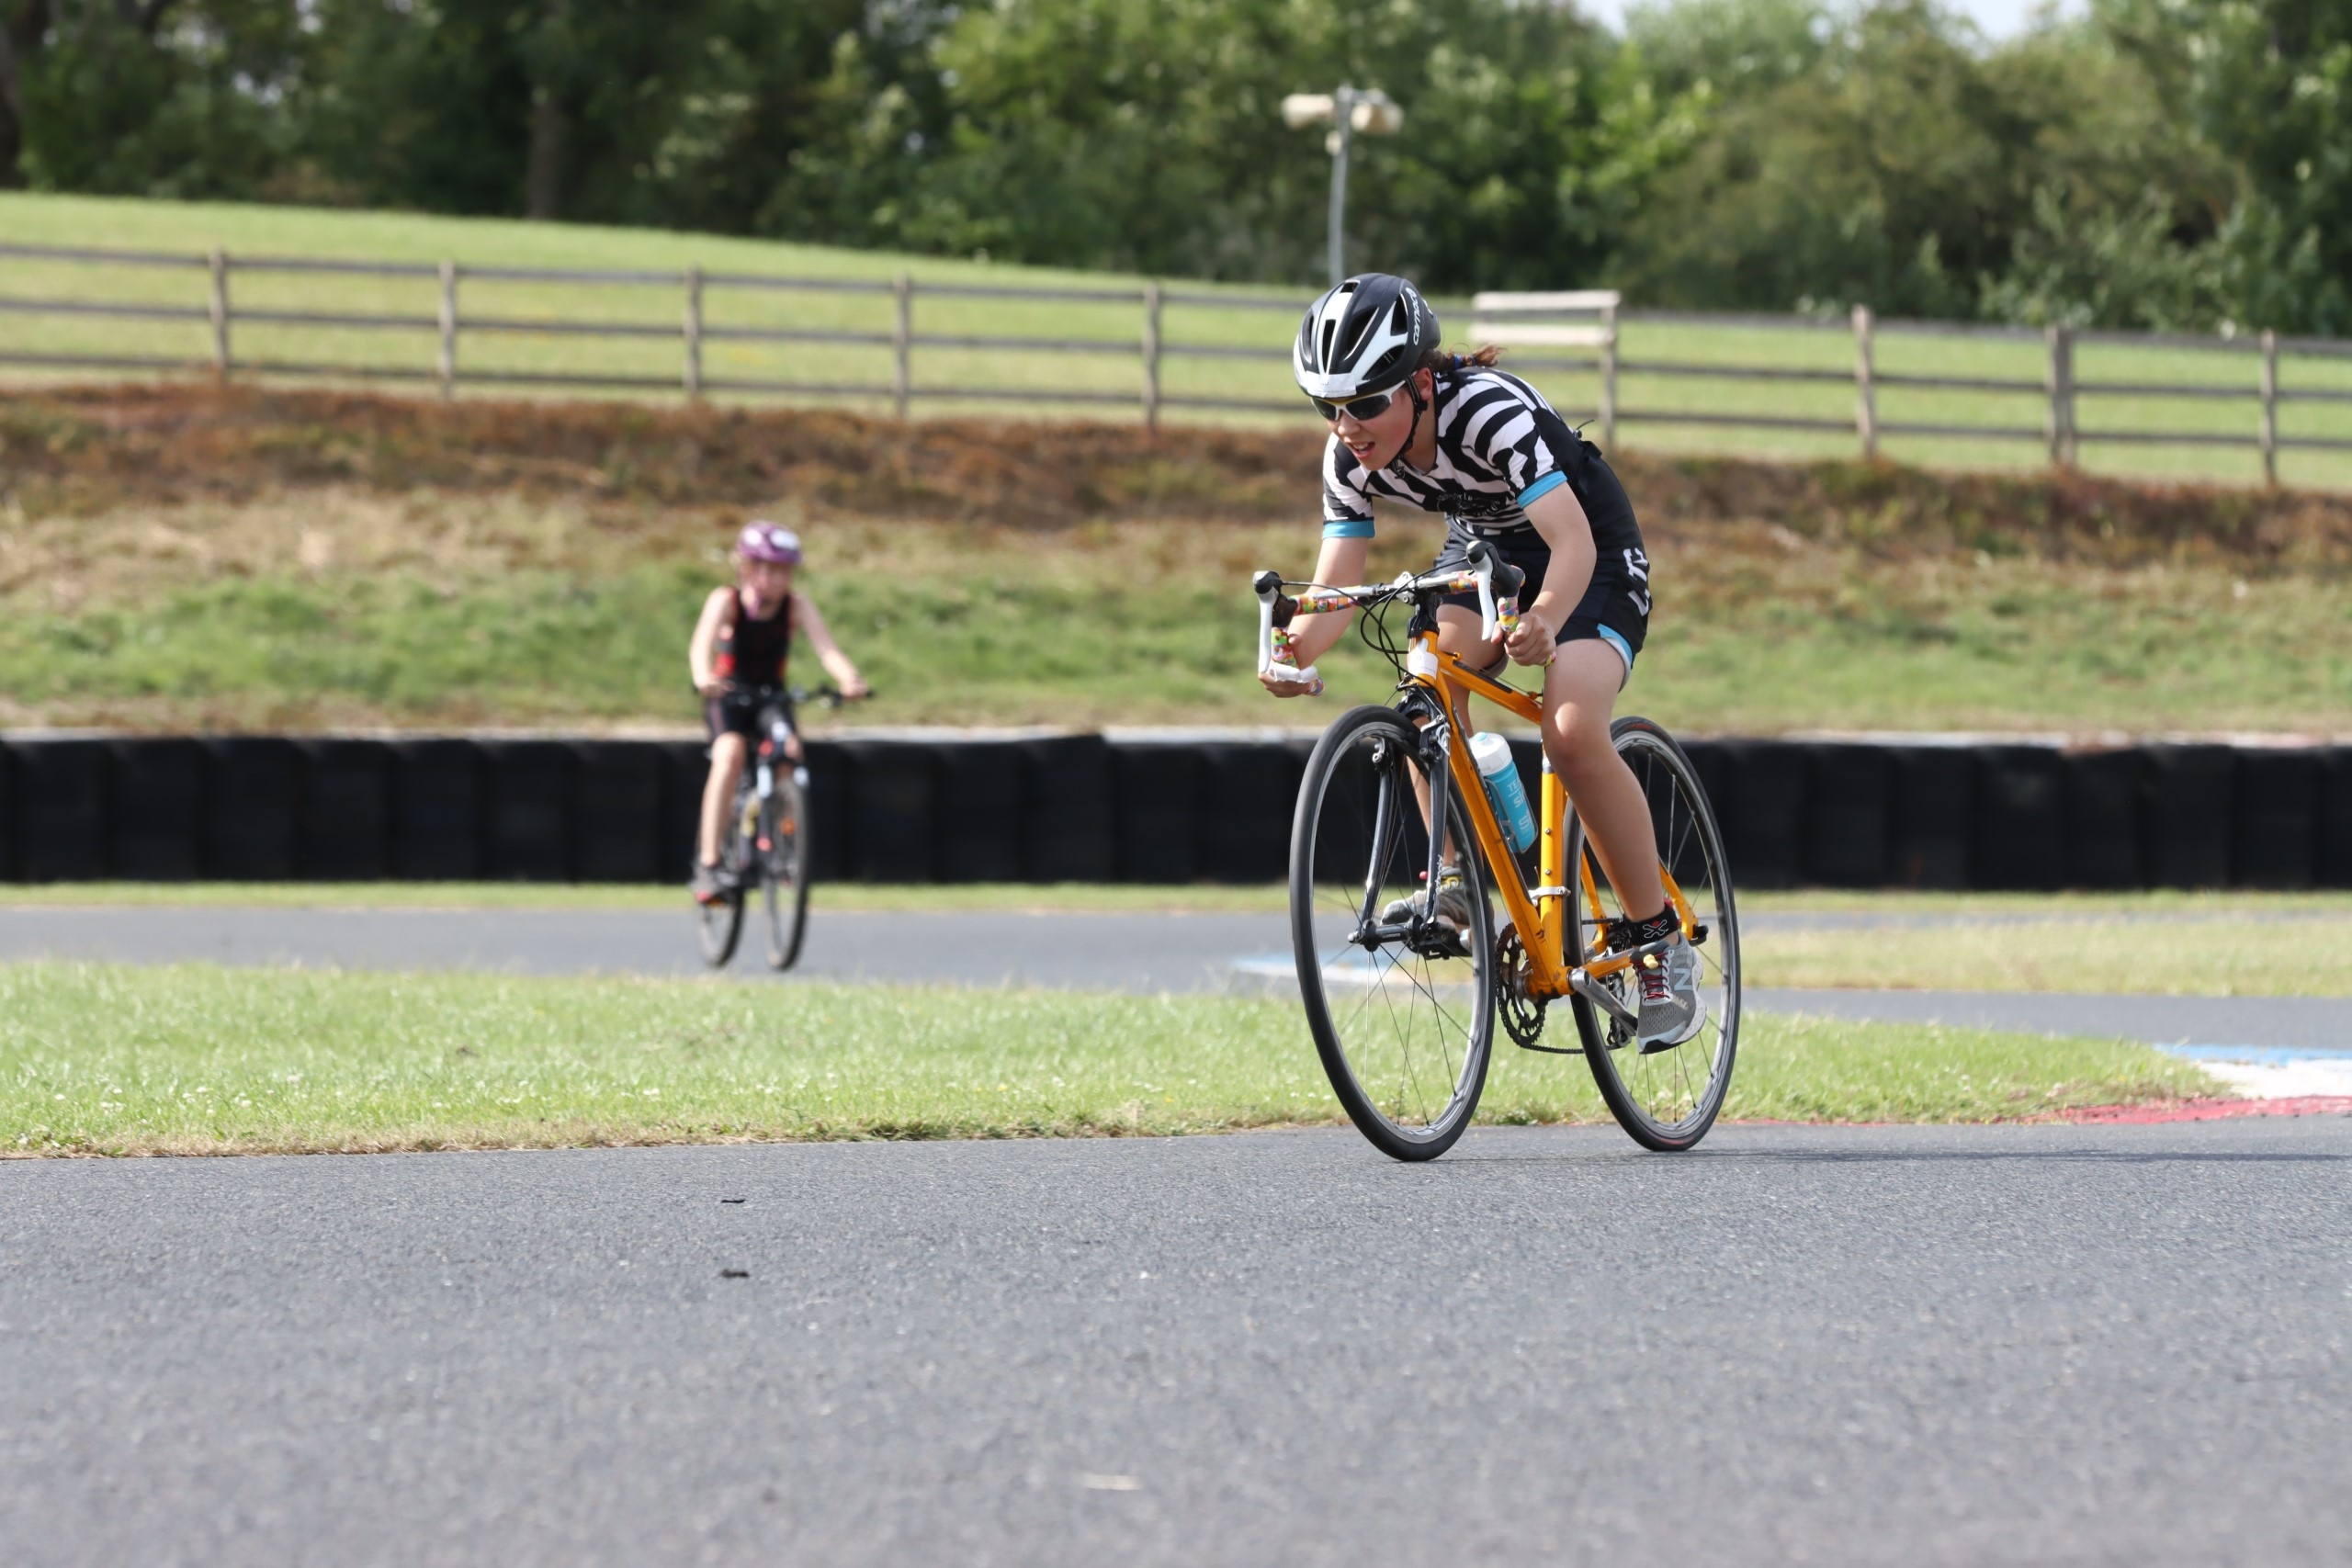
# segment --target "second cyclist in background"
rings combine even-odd
[[[856,668],[835,642],[814,600],[794,584],[803,548],[796,532],[771,522],[754,520],[742,530],[736,544],[737,583],[713,590],[704,605],[688,649],[690,677],[703,703],[712,760],[701,807],[691,890],[697,900],[707,904],[727,897],[718,863],[726,818],[760,724],[762,705],[782,701],[792,638],[803,634],[846,699],[863,697],[867,689]],[[797,735],[787,743],[790,760],[800,761]]]

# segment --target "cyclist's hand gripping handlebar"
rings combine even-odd
[[[1473,539],[1464,553],[1476,576],[1481,615],[1480,641],[1489,642],[1515,627],[1517,620],[1517,597],[1524,582],[1524,572],[1501,559],[1491,542],[1485,539]],[[1498,587],[1507,608],[1498,608]]]
[[[1319,694],[1325,688],[1314,666],[1298,669],[1288,627],[1296,611],[1296,602],[1281,592],[1282,580],[1279,573],[1268,569],[1256,575],[1252,583],[1261,604],[1258,674],[1280,682],[1308,686],[1308,694]]]

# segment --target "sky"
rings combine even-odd
[[[1949,6],[1972,17],[1988,38],[1997,39],[2011,37],[2023,30],[2043,0],[1945,0]],[[1579,0],[1580,8],[1614,28],[1621,25],[1626,0]],[[2078,6],[2062,3],[2061,10],[2078,10]]]

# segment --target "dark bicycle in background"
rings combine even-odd
[[[808,769],[789,757],[797,707],[812,699],[837,709],[845,699],[839,688],[830,684],[815,689],[763,686],[743,689],[756,708],[758,742],[739,781],[720,846],[721,898],[698,907],[700,948],[708,965],[721,968],[732,959],[740,941],[747,901],[756,891],[767,919],[767,961],[773,970],[786,971],[798,960],[804,936],[810,882]]]

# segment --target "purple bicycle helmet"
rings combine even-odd
[[[755,520],[745,526],[738,537],[735,553],[743,559],[794,565],[802,560],[802,547],[797,535],[792,530],[764,520]]]

